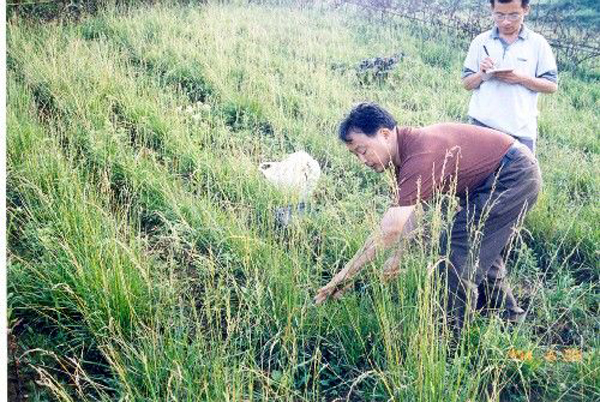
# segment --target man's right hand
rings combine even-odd
[[[486,57],[480,64],[480,71],[484,72],[485,73],[489,70],[493,69],[494,63],[494,62],[490,57]]]
[[[323,304],[326,300],[330,298],[336,300],[340,299],[346,291],[350,289],[353,283],[349,283],[343,286],[339,286],[341,284],[333,280],[325,286],[319,289],[313,300],[316,305]]]

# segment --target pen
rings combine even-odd
[[[485,45],[483,45],[483,48],[487,56],[490,57],[489,53]]]

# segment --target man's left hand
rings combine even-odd
[[[524,80],[526,77],[523,75],[516,73],[513,71],[507,71],[503,72],[497,72],[493,74],[493,77],[504,82],[511,84],[523,84]]]

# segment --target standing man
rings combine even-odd
[[[454,189],[462,208],[454,215],[452,228],[441,242],[441,253],[448,256],[447,260],[438,266],[448,283],[448,311],[456,330],[460,331],[466,319],[474,311],[479,291],[478,286],[485,283],[489,303],[500,301],[505,303],[504,317],[511,321],[521,321],[525,313],[518,305],[504,279],[506,272],[503,265],[493,264],[502,258],[502,252],[519,220],[535,202],[541,185],[540,171],[535,158],[528,148],[513,138],[501,132],[471,125],[450,123],[433,125],[420,128],[398,127],[394,118],[377,104],[363,103],[356,106],[340,124],[339,136],[349,151],[357,156],[362,163],[379,173],[388,168],[394,168],[398,185],[397,202],[385,212],[379,227],[366,241],[364,245],[339,273],[325,286],[320,289],[315,297],[315,303],[319,304],[330,298],[338,299],[350,286],[352,277],[379,252],[391,247],[403,236],[409,233],[414,225],[412,218],[415,207],[420,202],[427,202],[436,191],[448,192]],[[384,275],[393,276],[397,271],[401,253],[399,248],[384,264]],[[471,224],[477,225],[474,231],[469,229]]]
[[[493,18],[495,22],[494,28],[477,36],[471,44],[465,61],[462,76],[463,85],[468,90],[473,90],[468,113],[473,124],[493,128],[511,135],[529,147],[534,153],[537,135],[537,102],[539,93],[554,93],[557,89],[557,71],[556,62],[549,44],[542,36],[528,29],[523,23],[524,18],[529,12],[529,0],[490,0]]]

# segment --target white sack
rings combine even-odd
[[[279,162],[264,162],[260,164],[259,168],[269,182],[270,182],[280,189],[298,197],[303,200],[307,200],[317,184],[321,171],[319,163],[303,150],[289,155],[283,160]]]

